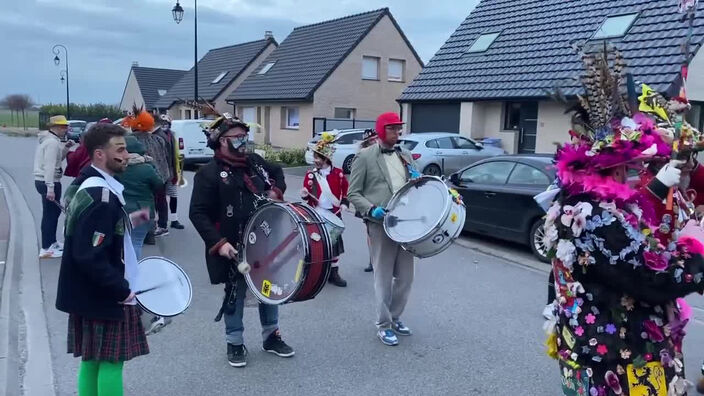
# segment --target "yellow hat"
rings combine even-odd
[[[49,118],[49,122],[47,124],[49,127],[59,125],[64,126],[68,126],[69,124],[65,116],[61,115],[57,115]]]

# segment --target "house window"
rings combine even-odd
[[[285,117],[284,118],[284,128],[291,129],[299,129],[299,107],[282,107],[282,113]]]
[[[363,56],[362,69],[362,80],[379,80],[379,68],[380,58],[376,57],[367,56]]]
[[[182,118],[187,119],[191,119],[191,111],[190,109],[186,109],[185,111],[184,109],[184,117]]]
[[[499,36],[500,32],[492,33],[483,34],[478,37],[467,51],[468,53],[483,52],[487,50],[495,40]]]
[[[405,61],[397,59],[389,59],[388,70],[388,81],[397,81],[401,82],[404,81],[404,77]]]
[[[354,119],[355,117],[355,109],[351,108],[334,108],[334,118],[345,119]]]
[[[519,128],[520,122],[521,104],[517,102],[506,102],[504,105],[504,111],[503,130],[518,130]]]
[[[625,35],[632,25],[638,15],[637,13],[615,16],[610,16],[606,18],[592,38],[595,39],[603,39],[621,37]]]
[[[211,83],[212,84],[216,84],[220,82],[228,73],[228,71],[223,71],[216,77],[215,78]]]
[[[167,92],[167,90],[161,89],[158,90],[158,95],[160,96],[164,96]]]
[[[266,73],[273,67],[276,62],[269,62],[257,73],[260,75],[262,75]]]

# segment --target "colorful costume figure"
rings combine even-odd
[[[586,93],[573,120],[572,143],[559,148],[556,157],[557,174],[561,188],[546,217],[545,242],[551,253],[556,293],[555,318],[546,322],[548,354],[559,360],[564,394],[600,396],[615,395],[684,395],[689,384],[684,378],[682,341],[688,317],[686,309],[678,304],[678,299],[691,293],[704,291],[704,247],[698,240],[672,230],[671,242],[664,244],[656,236],[660,223],[647,190],[630,187],[626,177],[629,164],[669,159],[672,151],[667,141],[668,130],[675,128],[672,124],[659,125],[654,117],[629,108],[620,92],[624,63],[617,51],[583,56],[587,71],[582,78]],[[655,180],[669,188],[680,182],[675,163],[668,163],[657,175]],[[609,71],[609,64],[614,64],[614,72]]]

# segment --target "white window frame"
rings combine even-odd
[[[275,62],[270,62],[266,64],[262,68],[258,73],[260,75],[266,74],[275,64],[277,62],[273,61]]]
[[[298,107],[293,106],[291,107],[284,107],[285,117],[285,128],[288,129],[296,129],[296,130],[300,128],[300,108]],[[295,109],[297,113],[297,117],[298,125],[290,125],[290,115],[292,109]]]
[[[334,118],[339,119],[355,119],[356,112],[356,108],[351,108],[335,107],[334,110],[333,114]],[[349,113],[349,117],[339,117],[337,116],[338,110],[342,112],[347,112]]]
[[[605,18],[599,26],[599,27],[595,32],[592,37],[593,40],[607,40],[605,39],[624,37],[628,32],[638,18],[639,14],[637,11],[632,13],[628,13],[616,15],[610,15]],[[604,27],[615,19],[624,17],[632,17],[631,21],[625,27],[622,33],[618,34],[614,34],[608,35],[604,32],[602,30]]]
[[[222,72],[212,80],[211,84],[216,84],[220,82],[229,72],[230,71],[224,71]]]
[[[373,81],[380,81],[380,68],[381,58],[374,56],[368,56],[364,55],[362,58],[362,65],[361,76],[362,80]],[[375,77],[372,77],[365,75],[365,65],[367,60],[372,60],[376,62],[376,68]]]
[[[477,37],[470,47],[467,51],[467,53],[479,53],[487,51],[500,35],[502,33],[500,32],[494,32],[484,33]],[[486,41],[488,38],[488,44]]]
[[[158,94],[160,97],[165,95],[167,92],[167,90],[163,89],[158,89]]]
[[[398,59],[390,58],[388,62],[388,69],[387,73],[388,81],[395,82],[404,82],[405,80],[405,69],[406,61],[402,59]],[[400,73],[400,77],[392,76],[391,73],[391,66],[393,62],[395,62],[400,63],[401,67]]]

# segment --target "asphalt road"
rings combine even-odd
[[[342,258],[341,272],[349,284],[346,289],[328,285],[315,300],[283,306],[280,311],[280,325],[284,338],[296,351],[296,357],[286,360],[262,352],[257,309],[245,310],[245,339],[250,351],[248,366],[242,370],[227,366],[223,323],[212,322],[223,296],[221,286],[210,286],[205,268],[203,244],[187,218],[189,188],[179,189],[179,213],[187,228],[183,231],[174,230],[152,247],[145,247],[144,255],[164,255],[178,263],[189,273],[195,293],[191,308],[160,333],[149,337],[151,353],[127,363],[125,371],[126,395],[229,395],[233,394],[326,395],[410,394],[415,395],[455,394],[470,395],[561,395],[557,364],[544,354],[541,311],[546,299],[546,274],[455,245],[441,255],[418,262],[411,299],[403,319],[414,332],[414,336],[401,338],[398,347],[383,346],[375,336],[372,276],[361,271],[369,260],[362,223],[351,215],[345,218],[347,229],[344,235],[347,252]],[[54,306],[59,260],[46,260],[41,263],[43,292],[51,342],[51,352],[58,395],[75,395],[77,360],[65,353],[67,315],[56,310]],[[13,176],[28,201],[38,227],[41,216],[40,201],[31,176],[35,139],[0,136],[0,166]],[[692,298],[698,319],[691,325],[685,348],[691,379],[696,380],[704,352],[704,303],[701,297]],[[300,175],[288,175],[289,199],[294,199],[302,183]],[[188,172],[185,176],[192,182],[193,172]]]

